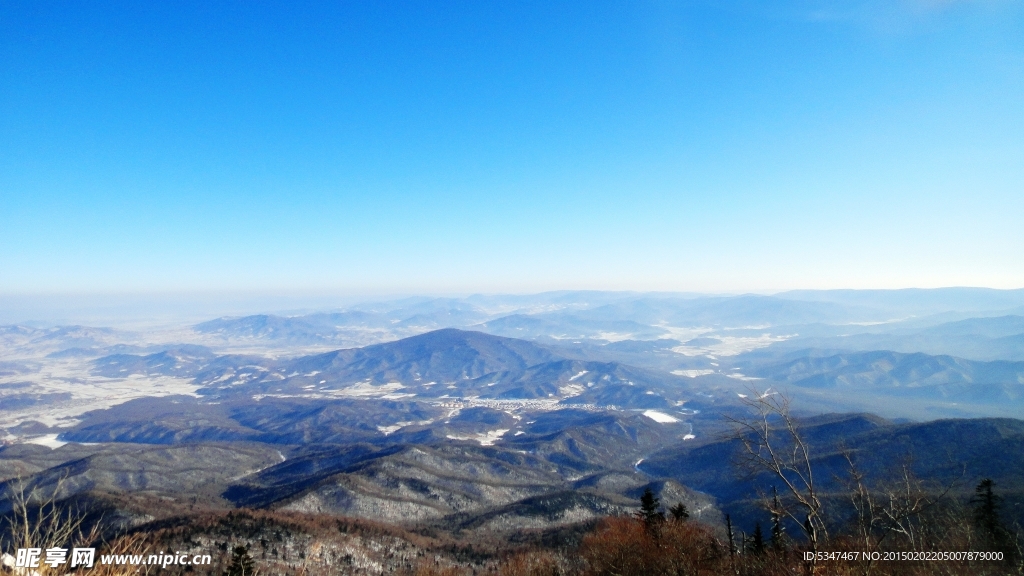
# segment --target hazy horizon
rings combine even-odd
[[[949,292],[954,299],[957,291],[1003,294],[1024,293],[1024,289],[1005,289],[960,286],[956,287],[848,290],[758,290],[726,292],[649,291],[637,290],[555,290],[535,292],[497,292],[400,293],[354,294],[323,292],[196,291],[182,292],[0,294],[0,324],[20,324],[46,326],[69,324],[86,324],[120,326],[184,325],[218,317],[263,314],[290,316],[341,310],[365,304],[398,302],[406,300],[459,299],[478,297],[532,297],[560,294],[599,294],[661,298],[724,298],[748,295],[767,296],[803,293],[832,293],[855,292],[864,294],[904,292],[923,293]],[[991,306],[988,310],[1024,314],[1024,297],[1019,305]]]

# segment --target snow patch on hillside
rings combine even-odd
[[[693,378],[700,376],[714,374],[716,370],[710,369],[693,369],[689,370],[675,370],[671,371],[672,374],[682,376]]]
[[[679,422],[679,419],[659,411],[653,410],[648,410],[643,413],[643,415],[657,422],[662,423],[672,423]]]
[[[460,440],[466,440],[477,441],[483,446],[488,446],[492,445],[509,431],[509,429],[498,429],[468,436],[447,435],[447,439]]]

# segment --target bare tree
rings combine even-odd
[[[784,489],[789,505],[780,505],[776,502],[766,503],[770,511],[789,518],[802,527],[812,552],[817,552],[821,544],[829,539],[824,516],[824,505],[816,485],[812,468],[810,447],[801,435],[795,418],[791,415],[789,398],[780,392],[769,389],[762,391],[753,386],[748,388],[749,394],[741,396],[741,400],[753,414],[749,417],[728,418],[734,427],[731,437],[742,445],[739,465],[752,474],[767,472],[775,477]],[[809,568],[813,574],[815,563],[813,559]]]

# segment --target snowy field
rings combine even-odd
[[[79,416],[90,411],[108,408],[137,398],[176,395],[194,395],[198,387],[189,379],[160,376],[130,376],[126,378],[110,378],[90,375],[90,361],[79,359],[42,359],[34,359],[33,366],[39,369],[0,377],[0,429],[11,429],[25,423],[35,421],[51,427],[65,427],[77,424]]]

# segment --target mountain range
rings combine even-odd
[[[572,292],[516,297],[413,298],[325,311],[228,317],[156,332],[80,327],[0,327],[0,493],[21,483],[70,498],[115,497],[118,517],[129,523],[164,515],[157,501],[209,510],[258,509],[273,513],[358,517],[395,523],[422,533],[515,536],[525,530],[576,530],[606,515],[631,513],[645,488],[652,488],[666,506],[683,501],[692,513],[716,526],[726,513],[757,519],[757,493],[770,487],[770,477],[737,474],[731,421],[749,418],[753,394],[785,394],[813,451],[814,465],[826,494],[841,494],[847,453],[879,484],[893,476],[895,464],[909,463],[916,477],[932,488],[954,481],[962,498],[982,475],[997,480],[1016,519],[1019,502],[1024,402],[1024,324],[1019,293],[955,290],[938,293],[794,293],[729,296]]]

